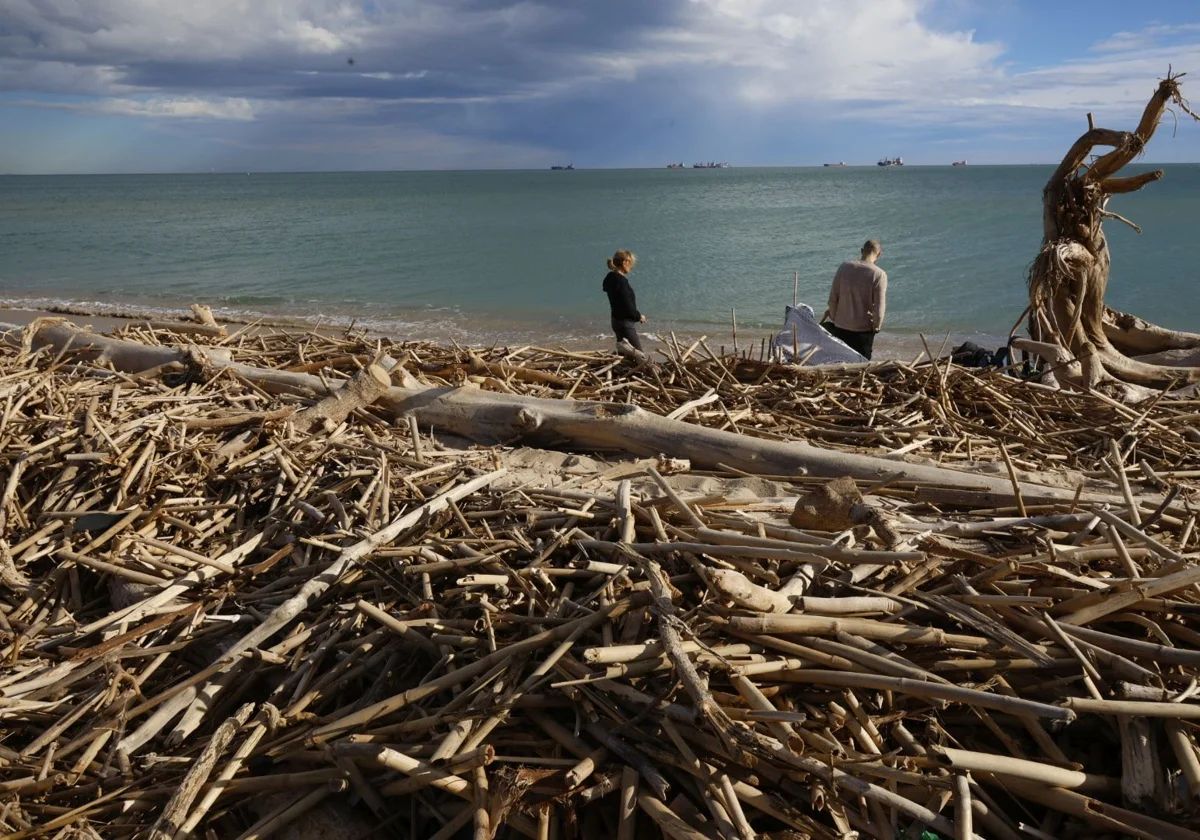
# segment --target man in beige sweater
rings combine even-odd
[[[870,239],[862,246],[861,259],[843,262],[836,271],[829,298],[828,306],[822,318],[822,327],[868,359],[872,356],[874,338],[883,325],[886,308],[887,274],[875,264],[883,252],[878,240]]]

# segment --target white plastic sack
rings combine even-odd
[[[785,324],[772,343],[773,356],[783,362],[803,361],[807,365],[866,362],[866,358],[821,327],[812,308],[805,304],[794,306],[788,305],[785,309]]]

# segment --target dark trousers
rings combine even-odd
[[[843,329],[827,320],[821,323],[822,327],[832,335],[842,341],[869,361],[872,356],[874,338],[878,331],[854,331]]]
[[[636,349],[640,351],[642,350],[640,339],[636,329],[637,322],[631,320],[627,320],[612,318],[611,325],[618,342],[623,339]]]

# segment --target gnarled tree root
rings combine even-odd
[[[1134,133],[1091,127],[1074,143],[1043,189],[1043,240],[1041,249],[1029,272],[1030,334],[1035,341],[1058,346],[1062,353],[1038,353],[1059,363],[1058,380],[1088,390],[1107,383],[1154,388],[1200,383],[1200,367],[1157,364],[1130,356],[1200,347],[1200,335],[1166,330],[1129,315],[1109,309],[1104,302],[1112,262],[1102,223],[1107,218],[1121,218],[1106,209],[1111,196],[1134,191],[1164,176],[1161,170],[1120,178],[1118,172],[1142,153],[1169,104],[1193,115],[1181,95],[1178,75],[1167,75],[1152,95]],[[1112,150],[1089,162],[1089,157],[1097,146],[1109,146]]]
[[[1148,322],[1138,316],[1116,310],[1106,306],[1103,321],[1104,333],[1113,347],[1119,352],[1128,356],[1139,356],[1174,350],[1200,350],[1200,334],[1168,329]]]

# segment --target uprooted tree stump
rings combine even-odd
[[[1111,260],[1102,224],[1107,217],[1133,224],[1106,208],[1112,195],[1135,191],[1163,176],[1161,169],[1122,178],[1117,173],[1142,153],[1169,104],[1198,119],[1181,95],[1179,80],[1183,74],[1167,74],[1148,102],[1136,130],[1130,133],[1091,126],[1071,147],[1043,190],[1043,244],[1029,271],[1029,328],[1033,341],[1015,344],[1049,361],[1058,380],[1086,390],[1107,383],[1128,386],[1162,387],[1200,382],[1200,367],[1167,366],[1139,360],[1133,357],[1165,351],[1200,348],[1200,335],[1169,330],[1108,308],[1105,303]],[[1113,148],[1088,164],[1088,155],[1099,145]],[[1138,389],[1125,387],[1127,397]]]

